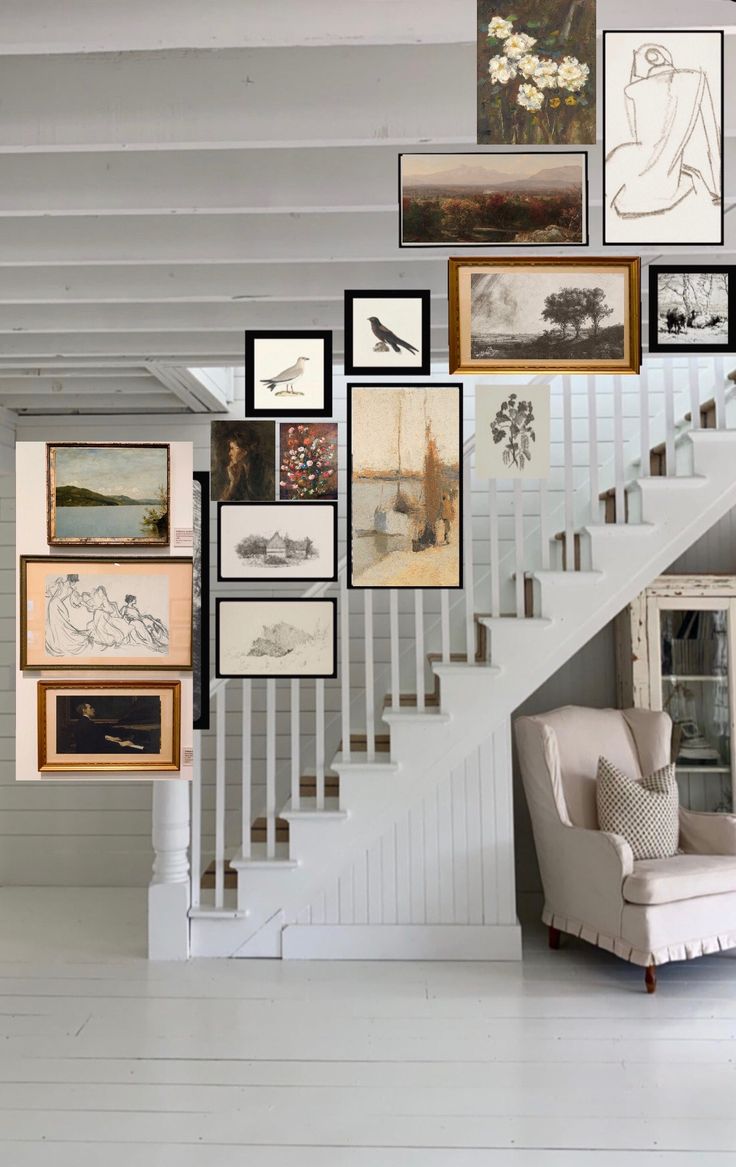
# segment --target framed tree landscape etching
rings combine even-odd
[[[582,145],[596,143],[596,0],[523,0],[505,5],[497,0],[477,0],[477,140],[479,144],[532,145]]]
[[[736,348],[736,321],[735,314],[736,286],[734,282],[736,267],[721,265],[652,265],[649,269],[649,352],[706,353],[731,352]]]
[[[317,678],[333,678],[337,675],[336,642],[337,601],[333,599],[279,599],[219,598],[216,609],[216,672],[218,677]]]
[[[603,145],[604,165],[604,198],[603,241],[608,244],[721,245],[724,240],[723,193],[723,56],[724,34],[722,30],[604,31],[603,35],[604,89]]]
[[[170,455],[168,443],[47,443],[47,509],[48,543],[53,546],[111,545],[130,546],[164,546],[169,544],[169,503]]]
[[[352,384],[348,386],[349,510],[348,586],[377,588],[461,588],[462,580],[462,385]]]
[[[118,771],[144,773],[180,770],[180,725],[181,683],[177,681],[160,681],[96,682],[83,680],[42,681],[38,682],[38,771],[43,772],[73,772],[86,771],[103,774]]]
[[[275,423],[271,421],[228,421],[212,421],[210,442],[211,462],[210,484],[212,501],[264,501],[273,500],[275,496]]]
[[[296,502],[254,504],[220,503],[218,507],[218,581],[264,581],[285,583],[291,581],[334,581],[337,577],[337,501],[315,501],[307,505]]]
[[[294,417],[329,417],[332,412],[332,333],[328,331],[245,331],[245,412],[247,417],[271,417],[280,413]]]
[[[485,258],[449,259],[449,334],[450,372],[483,372],[506,373],[533,371],[592,373],[639,373],[640,364],[640,259],[622,257],[586,258]]]
[[[586,151],[557,152],[516,150],[512,152],[400,154],[399,159],[400,203],[400,247],[458,246],[580,246],[588,243],[588,184]]]
[[[430,291],[390,290],[386,291],[345,291],[345,372],[349,375],[362,375],[411,373],[426,375],[430,370]]]
[[[99,557],[22,557],[20,563],[20,669],[180,669],[192,668],[192,560],[181,557],[163,557],[114,559]]]
[[[338,499],[338,423],[303,422],[283,423],[279,427],[280,444],[279,453],[279,497],[284,500]]]

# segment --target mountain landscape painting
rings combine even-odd
[[[47,448],[48,542],[52,545],[169,545],[169,447],[165,444],[129,443],[48,443]]]
[[[587,244],[587,153],[583,151],[566,153],[400,154],[401,242],[402,247],[503,245],[558,246]]]

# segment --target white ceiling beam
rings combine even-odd
[[[266,4],[261,0],[209,0],[206,6],[195,0],[128,0],[122,5],[99,4],[99,0],[65,0],[61,11],[58,0],[5,0],[0,10],[0,40],[3,55],[98,53],[192,49],[297,47],[432,43],[472,43],[475,35],[475,0],[446,0],[428,17],[427,0],[364,0],[358,5],[339,0],[281,0],[276,4]],[[655,27],[710,27],[732,19],[724,10],[724,0],[701,0],[695,8],[689,0],[650,0],[644,17],[640,0],[598,0],[599,28]]]
[[[58,0],[4,0],[0,13],[1,54],[51,54],[206,49],[330,46],[435,43],[447,44],[473,38],[475,23],[474,0],[446,0],[428,21],[425,0],[366,0],[358,5],[339,0],[281,0],[271,5],[258,0],[194,0],[127,0],[121,5],[102,4],[97,0],[65,0],[61,12]]]
[[[0,402],[6,409],[25,414],[43,414],[81,412],[93,414],[102,413],[132,413],[137,414],[162,411],[176,413],[186,412],[185,408],[174,395],[168,393],[152,394],[142,400],[135,396],[125,397],[102,396],[96,398],[85,395],[66,395],[62,398],[48,398],[25,394],[20,395],[0,394]]]
[[[0,219],[0,266],[116,264],[125,265],[174,264],[247,263],[281,262],[288,268],[300,262],[365,261],[424,253],[424,249],[398,249],[397,213],[324,215],[307,214],[274,218],[245,216],[235,221],[232,216],[200,215],[43,218]],[[733,249],[736,239],[736,215],[726,215],[726,247]],[[623,254],[658,254],[658,248],[629,246],[606,250]],[[591,247],[600,247],[600,216],[591,216]],[[431,249],[430,258],[453,255],[455,247]],[[519,253],[511,246],[494,252]],[[722,252],[723,248],[703,248],[699,250]]]
[[[224,393],[213,383],[205,384],[186,368],[171,366],[156,362],[148,362],[147,367],[158,382],[167,388],[193,413],[218,413],[227,412],[228,404]]]
[[[326,142],[359,139],[396,139],[417,142],[430,135],[450,141],[475,129],[475,53],[468,45],[326,49],[279,49],[200,51],[104,56],[7,57],[0,71],[0,147],[114,146],[208,144],[244,142],[276,144],[287,134],[290,142],[313,139],[316,126]],[[437,84],[439,76],[448,79],[448,85]]]
[[[61,371],[41,377],[27,377],[19,369],[0,376],[0,398],[4,395],[25,396],[29,398],[57,398],[63,401],[67,396],[112,397],[144,397],[162,388],[153,376],[134,377],[121,372],[115,377],[82,377]]]

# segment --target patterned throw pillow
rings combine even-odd
[[[677,853],[679,834],[679,797],[674,764],[667,765],[641,780],[631,779],[604,758],[599,757],[597,777],[597,807],[600,830],[622,835],[631,844],[634,860],[672,857]]]

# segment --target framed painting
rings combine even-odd
[[[550,389],[548,384],[507,385],[477,384],[475,398],[476,439],[475,444],[475,471],[478,476],[494,479],[508,479],[521,478],[544,479],[549,475],[550,459]]]
[[[245,331],[245,417],[272,417],[279,414],[286,414],[292,417],[329,417],[332,412],[332,333],[328,331]]]
[[[314,501],[307,505],[298,502],[258,503],[247,504],[223,503],[218,504],[218,581],[311,582],[337,580],[337,501]]]
[[[211,473],[210,477],[211,497],[213,501],[273,501],[275,496],[275,423],[271,421],[249,421],[229,420],[212,422],[210,430]]]
[[[279,479],[279,491],[281,500],[291,500],[338,499],[338,423],[290,422],[280,424]]]
[[[159,669],[190,669],[192,665],[192,559],[181,557],[133,557],[122,559],[95,557],[20,557],[20,669]]]
[[[704,353],[733,352],[736,347],[736,267],[728,265],[680,265],[652,265],[649,269],[649,351],[665,353]]]
[[[158,681],[97,682],[85,680],[38,681],[38,770],[43,773],[86,771],[103,774],[119,771],[145,773],[180,770],[180,729],[181,683],[177,681]]]
[[[724,241],[723,174],[724,30],[658,30],[605,31],[603,35],[603,185],[603,240],[605,244],[722,245]]]
[[[462,385],[349,384],[348,389],[349,509],[348,586],[355,588],[462,588]]]
[[[193,729],[209,729],[210,640],[209,589],[210,559],[209,511],[210,503],[209,474],[204,472],[193,472],[193,608],[192,627],[193,649]]]
[[[640,372],[640,258],[617,257],[587,258],[453,258],[449,260],[449,336],[450,372],[478,373],[563,372],[624,374]]]
[[[591,145],[596,143],[596,1],[588,0],[521,0],[505,8],[495,0],[477,0],[477,141],[482,144],[527,145]]]
[[[216,672],[218,677],[315,678],[334,678],[337,674],[336,644],[337,614],[337,599],[272,599],[218,598],[216,604]]]
[[[47,443],[47,535],[49,546],[165,546],[169,544],[170,451],[167,443],[85,443]]]
[[[411,153],[399,155],[400,247],[579,246],[588,244],[588,152],[517,151],[501,153]]]
[[[364,375],[413,373],[421,375],[429,375],[431,355],[430,334],[430,291],[390,290],[386,291],[345,291],[345,373],[349,375]]]

